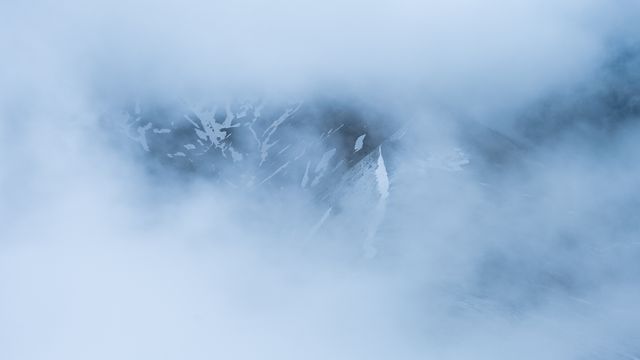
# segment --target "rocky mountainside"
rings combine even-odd
[[[146,156],[165,168],[188,173],[194,173],[243,188],[252,188],[258,186],[293,186],[324,194],[333,186],[352,168],[399,130],[396,122],[365,118],[363,114],[343,106],[301,102],[281,103],[269,103],[265,101],[233,101],[220,104],[193,105],[183,104],[168,106],[147,106],[137,102],[119,115],[117,122],[124,133],[142,149]]]

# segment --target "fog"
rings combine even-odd
[[[640,359],[640,230],[638,185],[640,181],[640,50],[635,20],[640,13],[638,2],[620,0],[360,1],[138,1],[0,2],[0,359]],[[340,183],[326,196],[266,177],[245,188],[233,177],[220,182],[206,174],[165,167],[128,140],[114,118],[133,103],[135,108],[204,102],[221,103],[244,97],[345,108],[361,117],[369,133],[358,141],[375,161],[375,185],[365,177]],[[289,144],[312,143],[314,124],[305,123],[282,137]],[[374,146],[375,129],[390,130]],[[320,144],[316,155],[328,154],[329,146]],[[249,166],[244,173],[263,174]]]

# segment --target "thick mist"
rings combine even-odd
[[[640,264],[639,180],[640,54],[635,23],[640,8],[634,1],[472,1],[260,1],[210,2],[184,1],[1,2],[0,6],[0,359],[634,359],[640,357]],[[309,105],[312,122],[301,123],[281,137],[290,146],[315,142],[314,131],[340,113],[357,118],[369,132],[355,142],[355,152],[362,150],[343,178],[325,182],[322,192],[273,178],[248,165],[241,174],[258,174],[249,187],[231,177],[221,181],[204,173],[163,166],[126,137],[114,114],[137,114],[155,106],[192,109],[190,104],[227,104],[239,98]],[[335,156],[322,141],[310,156]],[[310,167],[292,162],[288,171],[306,173]]]

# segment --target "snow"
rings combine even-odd
[[[287,162],[274,171],[273,173],[259,183],[262,184],[266,182],[272,178],[274,176],[280,172],[289,165],[290,162],[288,160]]]
[[[301,187],[304,188],[305,188],[309,180],[309,173],[310,161],[308,161],[306,165],[306,167],[304,175],[301,183]]]
[[[137,140],[141,145],[145,151],[150,151],[146,137],[146,131],[147,131],[152,128],[152,124],[149,122],[143,127],[141,126],[137,128],[138,136]]]
[[[386,199],[389,194],[389,188],[390,186],[389,179],[384,160],[381,147],[379,147],[379,154],[377,162],[377,167],[375,171],[376,181],[377,185],[377,189],[382,199]]]
[[[277,140],[271,143],[269,142],[272,136],[280,125],[297,112],[301,105],[300,103],[295,106],[291,107],[287,109],[283,115],[282,115],[276,120],[267,128],[263,134],[263,139],[261,147],[261,159],[260,166],[266,161],[268,154],[268,150],[278,142]]]
[[[243,156],[242,154],[236,151],[233,147],[229,147],[229,149],[228,149],[234,162],[242,161],[244,157]]]
[[[363,148],[364,140],[366,136],[366,134],[362,134],[356,139],[354,147],[354,152],[358,152],[359,151]]]
[[[334,147],[333,149],[326,151],[322,156],[315,169],[316,174],[317,173],[321,173],[325,171],[328,166],[330,161],[336,153],[336,149]]]

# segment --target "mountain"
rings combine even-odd
[[[118,115],[117,123],[122,131],[144,151],[146,157],[166,169],[203,176],[243,188],[254,188],[258,186],[278,187],[291,186],[307,189],[323,197],[328,196],[329,188],[335,185],[346,172],[374,151],[398,129],[397,123],[369,120],[354,109],[336,104],[298,102],[278,103],[263,101],[230,101],[219,104],[196,105],[183,103],[168,105],[147,105],[137,102]]]

